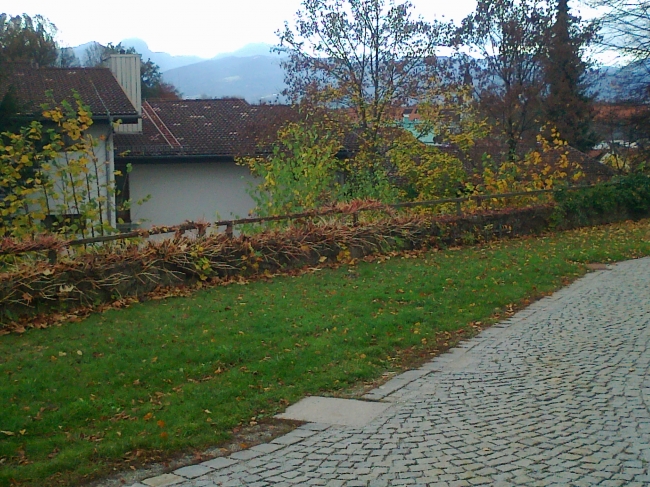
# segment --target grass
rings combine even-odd
[[[75,485],[126,466],[182,451],[211,446],[227,440],[233,428],[269,417],[306,394],[331,393],[380,376],[385,370],[399,368],[408,354],[428,356],[443,333],[466,329],[471,322],[492,320],[507,307],[552,291],[585,272],[582,263],[612,261],[650,255],[650,221],[646,220],[474,247],[426,253],[419,256],[398,256],[300,275],[200,291],[190,297],[152,301],[98,315],[59,327],[0,337],[0,485]]]

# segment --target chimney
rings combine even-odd
[[[141,119],[142,109],[141,80],[141,59],[139,54],[111,54],[107,61],[108,67],[141,117],[137,124],[122,124],[117,128],[117,133],[142,133],[142,123]]]

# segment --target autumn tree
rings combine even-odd
[[[594,7],[600,7],[604,12],[599,21],[602,31],[601,45],[611,49],[617,50],[632,61],[642,62],[650,60],[650,0],[589,0],[589,4]]]
[[[647,155],[650,151],[650,147],[647,142],[650,138],[650,76],[650,0],[587,0],[592,7],[599,7],[603,13],[599,21],[602,35],[598,43],[605,49],[618,52],[624,61],[629,63],[624,69],[624,75],[626,97],[623,101],[632,108],[630,116],[618,121],[623,126],[631,125],[636,133],[635,142],[639,142],[641,152]]]
[[[13,16],[2,13],[0,17],[0,82],[7,81],[5,77],[13,62],[32,62],[44,66],[55,65],[58,57],[57,45],[54,38],[57,31],[56,26],[40,15],[32,17],[26,14]],[[15,95],[15,89],[11,86],[7,86],[0,94],[0,133],[8,130],[17,128],[15,117],[20,108],[18,100]]]
[[[556,129],[564,140],[570,145],[582,151],[590,149],[598,138],[591,128],[593,115],[592,96],[587,94],[587,82],[585,78],[588,70],[587,64],[583,59],[584,51],[595,37],[595,25],[581,25],[580,19],[569,13],[568,0],[558,0],[554,24],[549,33],[547,45],[548,50],[544,65],[544,71],[547,90],[544,100],[544,111],[546,124]]]
[[[286,94],[293,100],[309,97],[328,106],[348,109],[357,125],[363,143],[367,144],[371,153],[378,151],[380,131],[394,115],[390,109],[412,103],[424,92],[432,76],[438,72],[436,47],[447,44],[448,26],[440,23],[429,23],[413,15],[411,2],[396,3],[392,0],[303,0],[294,26],[285,23],[284,30],[276,32],[281,42],[275,50],[288,56],[281,62],[285,70]]]
[[[476,96],[483,111],[496,126],[505,140],[509,160],[516,160],[521,140],[527,138],[533,140],[538,128],[541,111],[541,96],[545,87],[543,66],[546,34],[552,26],[552,13],[545,2],[540,0],[479,0],[475,11],[463,20],[457,36],[458,44],[464,46],[469,55],[461,56],[460,71],[466,75],[466,82],[474,87]]]
[[[66,101],[43,108],[42,120],[33,120],[14,133],[4,133],[4,140],[0,141],[0,237],[11,237],[19,239],[32,238],[36,235],[54,231],[70,236],[77,235],[83,237],[97,236],[115,232],[110,219],[111,201],[115,194],[115,184],[106,174],[107,169],[100,157],[100,141],[91,135],[92,113],[75,92],[73,104]]]
[[[4,13],[0,15],[0,59],[5,62],[27,61],[36,63],[41,66],[54,66],[58,58],[58,51],[55,39],[57,31],[56,26],[40,15],[32,17],[26,14],[11,17]]]

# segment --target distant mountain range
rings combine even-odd
[[[150,59],[160,67],[164,80],[176,86],[185,98],[202,98],[241,97],[252,103],[281,101],[278,97],[284,86],[284,73],[280,65],[281,56],[271,53],[272,45],[261,43],[249,44],[236,51],[228,53],[221,53],[211,59],[207,59],[196,56],[175,56],[167,53],[151,51],[144,40],[136,38],[122,40],[122,46],[132,47],[141,54],[144,60]],[[600,100],[611,100],[624,96],[629,78],[641,76],[647,80],[647,71],[626,67],[603,67],[591,72],[592,90]],[[94,43],[88,43],[72,48],[80,62],[84,63],[85,51]]]
[[[144,61],[150,59],[160,67],[161,71],[172,69],[203,61],[206,59],[196,56],[176,56],[162,52],[155,52],[150,50],[146,42],[141,39],[136,38],[126,39],[121,41],[122,46],[127,47],[133,47],[137,52],[141,54]],[[94,42],[89,42],[73,48],[72,49],[80,63],[84,66],[86,59],[86,51],[98,43]]]
[[[241,97],[252,103],[275,101],[284,87],[284,72],[280,65],[280,56],[260,55],[253,56],[227,56],[169,70],[163,73],[163,78],[178,88],[186,98]]]
[[[284,88],[284,73],[279,64],[280,56],[271,53],[272,45],[263,43],[253,43],[233,52],[219,54],[210,60],[196,56],[176,56],[168,53],[152,51],[144,40],[137,38],[121,40],[122,46],[134,48],[146,62],[149,58],[160,67],[164,80],[176,86],[185,98],[201,98],[241,97],[252,103],[276,101],[279,92]],[[72,49],[80,63],[84,65],[86,58],[86,51],[96,43],[90,42],[73,48]]]

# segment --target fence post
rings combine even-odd
[[[226,236],[229,238],[233,238],[233,226],[232,222],[226,224]]]
[[[358,212],[357,214],[356,212],[352,214],[353,225],[355,226],[358,225],[359,222],[358,217]]]
[[[49,251],[48,249],[47,257],[49,261],[52,265],[56,264],[58,260],[58,253],[56,249],[50,249]]]

